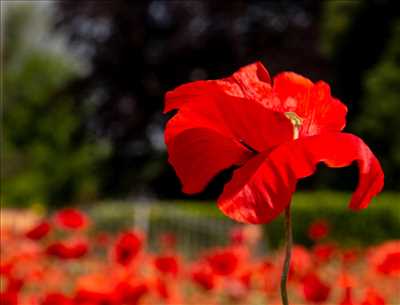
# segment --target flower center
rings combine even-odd
[[[290,120],[294,128],[293,133],[293,137],[295,140],[299,138],[299,131],[303,121],[304,120],[300,117],[294,112],[285,112],[285,116]]]

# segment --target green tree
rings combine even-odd
[[[85,113],[77,110],[76,107],[67,96],[58,94],[59,90],[72,78],[81,72],[75,60],[59,50],[60,41],[52,38],[44,23],[41,31],[37,26],[32,32],[31,25],[43,18],[45,12],[42,7],[38,15],[37,8],[24,5],[11,5],[6,9],[5,28],[5,42],[1,50],[4,60],[3,76],[4,82],[2,136],[2,205],[28,205],[34,202],[53,203],[90,200],[97,196],[98,182],[95,170],[106,151],[86,135],[80,132]],[[39,35],[30,39],[31,34]]]
[[[400,83],[400,22],[397,22],[385,50],[377,64],[370,69],[366,74],[364,78],[364,94],[362,99],[363,109],[357,119],[356,126],[357,131],[363,134],[370,140],[374,142],[374,146],[378,149],[378,153],[384,157],[382,160],[386,175],[389,180],[387,183],[400,189]]]

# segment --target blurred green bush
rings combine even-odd
[[[47,20],[37,11],[28,6],[12,6],[7,8],[5,21],[7,29],[5,39],[7,43],[1,47],[1,52],[4,57],[4,91],[2,147],[1,153],[2,163],[2,205],[11,205],[24,206],[36,203],[44,204],[95,199],[98,191],[98,179],[96,175],[96,166],[106,153],[95,141],[81,131],[85,113],[77,112],[71,98],[64,96],[60,98],[58,93],[68,81],[80,74],[80,69],[71,56],[60,51],[60,42],[47,32],[40,31],[40,25]],[[43,36],[40,44],[36,40],[29,37],[33,34]]]

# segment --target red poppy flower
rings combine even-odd
[[[74,303],[78,305],[95,304],[103,304],[114,305],[121,304],[118,300],[119,296],[116,292],[115,278],[112,277],[112,276],[100,273],[95,273],[82,276],[77,280],[76,285],[76,290],[74,298]]]
[[[308,301],[315,303],[321,303],[325,302],[328,298],[330,293],[330,287],[326,284],[320,280],[320,279],[316,274],[312,273],[311,273],[304,277],[302,284],[303,284],[303,288],[304,298]]]
[[[371,288],[369,288],[365,293],[365,295],[363,301],[359,304],[364,305],[386,305],[386,302],[383,296],[378,293],[375,289]]]
[[[120,235],[115,244],[113,250],[113,256],[116,262],[124,266],[128,266],[139,253],[143,245],[143,236],[141,233],[134,231],[128,231],[130,232],[125,232]]]
[[[118,283],[117,287],[116,288],[116,293],[119,297],[119,304],[134,305],[138,304],[139,301],[149,292],[149,288],[147,284],[144,282],[136,282],[132,280],[130,281],[125,281]]]
[[[350,248],[350,249],[343,250],[341,254],[343,264],[349,264],[353,263],[358,259],[360,255],[359,250],[354,248]]]
[[[207,291],[212,290],[216,285],[216,277],[209,266],[205,264],[201,264],[196,265],[192,268],[191,275],[191,277],[192,281],[202,288]]]
[[[314,174],[317,163],[322,162],[331,167],[345,167],[356,161],[359,167],[359,183],[349,206],[354,210],[365,208],[371,200],[383,188],[383,174],[379,162],[364,142],[354,135],[339,132],[345,127],[346,106],[331,96],[329,85],[320,81],[315,83],[295,73],[285,72],[276,76],[272,82],[267,71],[261,63],[257,62],[241,69],[228,78],[214,81],[199,81],[183,85],[166,94],[164,111],[179,110],[166,125],[165,140],[169,155],[169,161],[175,169],[183,185],[183,191],[188,194],[199,193],[217,173],[233,166],[240,167],[234,171],[232,180],[227,183],[218,201],[219,208],[228,216],[238,221],[250,223],[265,223],[271,221],[289,205],[297,180]]]
[[[240,261],[239,253],[233,249],[228,248],[226,249],[217,249],[210,253],[206,258],[212,271],[217,275],[224,276],[228,276],[234,273],[237,269],[239,267]]]
[[[1,305],[17,305],[19,304],[18,299],[18,293],[14,291],[0,291],[0,295]]]
[[[294,245],[292,251],[292,259],[290,263],[289,275],[289,279],[291,280],[304,277],[304,275],[310,271],[312,269],[313,265],[312,258],[308,250],[304,247],[299,245]]]
[[[369,255],[369,260],[370,262],[377,272],[387,275],[396,276],[400,276],[400,240],[396,240],[392,241],[388,241],[378,246],[371,249]]]
[[[161,247],[165,250],[168,250],[175,249],[177,242],[177,238],[175,234],[168,232],[164,233],[159,237]]]
[[[329,231],[329,227],[328,223],[324,220],[317,220],[310,225],[308,229],[308,237],[313,240],[316,241],[320,240],[324,238],[328,235]]]
[[[11,291],[20,292],[25,284],[25,280],[23,278],[11,276],[9,276],[5,279],[7,279],[6,286],[6,291]]]
[[[163,274],[169,274],[175,276],[178,274],[179,268],[179,264],[178,257],[175,255],[163,255],[161,256],[157,256],[154,260],[154,265],[157,270]]]
[[[64,229],[84,229],[88,224],[88,217],[82,212],[76,209],[70,208],[65,209],[61,210],[55,214],[55,221],[58,226]]]
[[[337,246],[333,244],[329,243],[325,244],[317,244],[317,245],[313,247],[312,252],[313,256],[317,262],[321,263],[325,263],[329,261],[334,255],[337,249]]]
[[[245,241],[245,236],[244,231],[242,227],[234,227],[229,233],[230,240],[233,246],[234,245],[243,245]]]
[[[69,298],[64,295],[65,294],[59,293],[51,293],[47,294],[41,303],[41,305],[73,305],[73,301]]]
[[[87,241],[83,240],[70,240],[64,242],[58,241],[51,244],[47,247],[46,252],[48,255],[57,257],[61,259],[76,259],[80,258],[85,255],[88,251],[88,245]]]
[[[352,297],[352,288],[350,287],[345,287],[344,292],[343,298],[340,302],[339,305],[354,305],[354,303]]]
[[[46,221],[43,221],[36,225],[25,233],[25,236],[30,239],[34,240],[38,240],[44,237],[50,232],[51,228],[50,224]]]

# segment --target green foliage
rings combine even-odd
[[[322,53],[327,56],[331,56],[335,52],[337,47],[341,44],[341,40],[344,34],[351,24],[352,18],[357,11],[360,7],[362,3],[361,1],[326,1],[323,6],[322,17],[321,15],[322,24],[321,22],[320,48]]]
[[[400,126],[400,66],[399,62],[400,54],[400,22],[397,22],[393,28],[392,34],[389,40],[384,53],[378,63],[366,74],[364,84],[363,109],[356,124],[356,128],[357,132],[364,134],[368,139],[374,142],[379,154],[385,157],[382,161],[385,172],[387,177],[391,177],[395,181],[400,182],[400,138],[399,134]],[[383,134],[387,141],[382,141]],[[400,188],[399,183],[396,188]]]
[[[97,193],[98,183],[95,171],[96,165],[104,154],[95,143],[79,132],[85,114],[77,112],[71,100],[67,97],[59,97],[58,92],[70,80],[78,74],[78,70],[70,58],[55,52],[51,47],[45,48],[39,48],[32,45],[25,45],[21,47],[25,38],[25,31],[29,22],[27,7],[9,8],[7,22],[6,48],[1,51],[7,53],[4,71],[4,88],[2,154],[2,205],[28,205],[36,202],[47,203],[63,202],[75,200],[83,201],[95,198]]]

